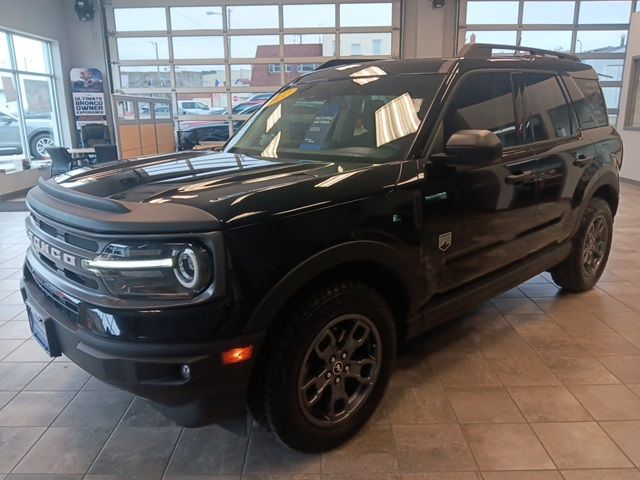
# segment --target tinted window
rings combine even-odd
[[[534,142],[570,136],[577,131],[577,126],[565,97],[556,76],[549,74],[522,73],[521,76],[525,89],[524,99],[526,112],[526,118],[525,129],[527,142]]]
[[[565,82],[574,106],[581,128],[584,129],[594,128],[608,125],[608,120],[606,107],[602,92],[597,81],[591,79],[567,78]]]
[[[518,144],[514,118],[514,109],[512,85],[509,72],[503,73],[485,73],[475,74],[467,77],[456,91],[443,119],[443,130],[445,143],[451,135],[461,130],[474,129],[488,130],[494,132],[501,140],[504,146],[510,146]]]

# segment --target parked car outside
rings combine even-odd
[[[177,102],[179,107],[185,114],[196,115],[209,115],[214,114],[211,107],[203,102],[190,100],[182,100]]]
[[[203,141],[210,142],[226,142],[229,138],[229,122],[224,120],[219,121],[181,121],[178,135],[179,139],[179,148],[182,150],[189,150]],[[262,103],[245,105],[245,104],[236,105],[232,110],[234,114],[241,115],[251,115],[257,111],[262,105]],[[233,130],[236,131],[244,124],[246,120],[233,120]]]
[[[36,115],[38,116],[27,116],[25,120],[27,132],[27,137],[30,156],[38,160],[48,157],[46,149],[54,145],[53,124],[51,118],[47,116]],[[20,124],[18,118],[0,111],[0,155],[18,155],[23,153],[20,132]]]

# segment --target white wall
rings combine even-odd
[[[621,173],[622,177],[636,181],[640,181],[640,158],[637,153],[640,152],[640,131],[635,130],[624,129],[629,90],[632,86],[630,81],[632,66],[632,59],[635,57],[640,57],[640,13],[633,13],[631,19],[627,52],[620,103],[620,112],[618,121],[619,131],[622,136],[624,145],[624,156],[623,167]]]
[[[458,0],[447,0],[444,8],[433,8],[431,0],[404,0],[404,27],[402,31],[402,57],[407,58],[417,58],[451,56],[455,55],[454,46],[454,38],[456,34],[456,14]]]

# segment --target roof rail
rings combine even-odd
[[[525,52],[530,55],[539,56],[547,56],[565,60],[580,62],[581,60],[576,56],[562,52],[553,51],[530,47],[482,43],[472,43],[463,46],[458,53],[457,57],[478,58],[491,58],[493,55],[493,50],[499,49],[501,50],[514,51],[513,56],[516,56],[516,52]]]
[[[329,60],[316,68],[315,70],[318,70],[337,67],[345,65],[357,64],[376,61],[381,59],[354,58],[348,58],[350,59],[343,58],[345,59],[335,59]]]

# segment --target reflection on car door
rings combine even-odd
[[[511,73],[504,71],[471,74],[462,79],[439,122],[436,139],[426,161],[422,195],[423,205],[423,237],[427,278],[433,293],[445,291],[472,280],[528,255],[531,251],[527,235],[535,226],[536,205],[534,163],[529,148],[523,145],[520,99],[520,91],[516,89]],[[503,141],[504,153],[500,158],[464,165],[432,159],[433,155],[443,152],[447,140],[455,132],[467,129],[480,129],[493,131]]]

